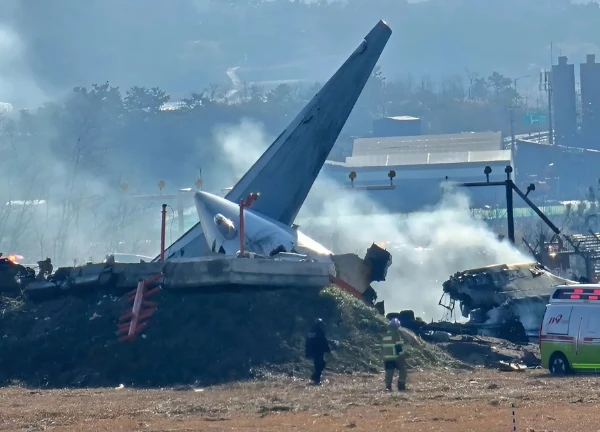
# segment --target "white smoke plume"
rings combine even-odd
[[[146,247],[147,239],[158,238],[158,234],[149,236],[145,227],[151,225],[159,228],[158,211],[156,218],[158,222],[140,223],[145,214],[146,203],[126,202],[113,172],[100,172],[75,162],[71,155],[81,155],[80,160],[96,157],[95,154],[104,154],[99,130],[86,124],[89,118],[72,124],[68,130],[74,136],[57,142],[58,126],[46,118],[33,109],[53,99],[60,100],[49,95],[48,89],[38,85],[29,65],[30,55],[25,39],[9,24],[0,22],[0,170],[2,177],[0,184],[0,251],[4,254],[16,253],[23,256],[27,265],[49,256],[56,267],[81,263],[90,258],[97,261],[110,252],[148,253],[158,250],[158,241]],[[32,138],[18,129],[19,109],[30,108],[22,114],[44,130]],[[2,19],[6,19],[17,2],[1,4]]]
[[[226,159],[229,170],[232,176],[233,185],[244,175],[262,154],[268,146],[268,139],[262,125],[250,119],[245,118],[237,125],[221,125],[215,128],[214,135],[217,144],[221,148]]]
[[[470,210],[467,196],[456,191],[447,192],[440,203],[431,209],[403,215],[390,214],[383,206],[377,204],[362,191],[343,189],[329,179],[318,179],[298,219],[314,221],[323,218],[331,223],[330,228],[339,246],[325,244],[342,252],[355,252],[362,256],[371,243],[383,244],[392,253],[393,263],[388,272],[387,281],[373,284],[379,298],[385,300],[387,311],[414,310],[416,315],[426,319],[440,319],[444,310],[437,305],[442,293],[442,283],[455,272],[495,264],[533,260],[505,241],[499,242],[496,236],[483,221],[474,219]],[[390,199],[410,199],[410,196],[400,197],[396,191],[379,191],[378,193],[390,193]],[[311,231],[311,227],[307,224],[305,231]]]
[[[442,294],[442,283],[458,271],[494,264],[533,260],[505,241],[498,241],[497,236],[483,221],[474,219],[470,210],[467,196],[455,191],[446,192],[442,201],[430,209],[405,215],[392,214],[357,188],[351,190],[321,175],[313,187],[296,221],[302,231],[339,253],[356,253],[363,257],[366,250],[373,242],[384,243],[392,255],[393,263],[389,269],[386,282],[372,284],[381,300],[385,300],[387,311],[414,310],[416,315],[428,320],[441,318],[444,310],[437,304]],[[228,156],[231,169],[241,175],[249,168],[269,145],[264,140],[265,135],[259,125],[244,120],[239,126],[221,129],[219,135],[221,145]],[[403,196],[394,191],[377,191],[390,194],[390,199],[410,199],[410,192]]]
[[[18,33],[8,26],[0,23],[0,102],[16,104],[20,107],[27,107],[31,105],[36,105],[49,99],[44,91],[38,85],[32,75],[26,61],[26,56],[27,48]]]

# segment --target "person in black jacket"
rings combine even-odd
[[[318,318],[315,322],[310,332],[307,334],[305,352],[306,350],[306,357],[313,360],[314,366],[314,371],[311,378],[314,385],[320,385],[321,381],[321,376],[326,364],[324,357],[325,354],[331,352],[325,333],[322,319]]]

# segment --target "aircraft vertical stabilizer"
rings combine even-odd
[[[361,44],[333,76],[233,188],[225,198],[237,202],[251,192],[260,192],[260,199],[255,203],[253,210],[287,225],[292,224],[364,87],[376,64],[391,34],[391,29],[381,20],[369,33]]]
[[[229,200],[238,203],[250,193],[258,192],[261,196],[254,205],[253,210],[288,226],[292,224],[364,87],[391,35],[391,30],[385,22],[379,21],[367,35],[363,41],[340,68],[225,197]],[[166,250],[166,258],[193,257],[210,251],[202,232],[201,224],[197,224]]]

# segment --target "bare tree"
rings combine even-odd
[[[421,91],[426,92],[432,92],[434,91],[434,87],[433,82],[430,76],[427,75],[423,75],[421,79]]]
[[[0,152],[2,156],[0,160],[0,169],[3,175],[0,185],[0,244],[11,252],[20,246],[20,239],[27,231],[32,219],[31,210],[38,203],[34,194],[38,172],[30,167],[27,160],[21,160],[25,152],[17,148],[15,123],[11,120],[6,119],[3,113],[0,113]]]
[[[445,78],[442,82],[441,86],[441,90],[442,98],[446,100],[453,100],[457,101],[465,99],[465,91],[462,79],[459,76],[453,75]]]
[[[222,97],[222,93],[219,85],[214,83],[210,84],[209,85],[207,91],[209,98],[211,101],[215,101],[220,98],[221,95]]]
[[[479,73],[471,72],[467,67],[466,71],[468,82],[468,89],[467,96],[468,100],[472,100],[474,99],[473,94],[473,87],[476,81],[479,77]]]
[[[240,102],[244,104],[249,102],[251,99],[250,85],[247,81],[243,81],[241,91],[239,92]]]

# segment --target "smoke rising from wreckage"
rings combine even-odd
[[[227,200],[237,204],[251,193],[260,193],[260,198],[253,207],[254,211],[264,216],[287,226],[291,226],[316,179],[329,154],[391,35],[391,28],[381,20],[365,37],[362,43],[282,133],[277,138],[226,196]],[[202,226],[199,222],[165,251],[167,259],[196,257],[209,254],[212,244],[206,241]]]
[[[241,248],[258,257],[254,260],[242,260],[250,254],[240,254],[240,262],[283,260],[290,257],[280,252],[297,254],[302,262],[316,261],[329,264],[330,272],[326,284],[332,279],[339,286],[373,304],[377,298],[370,282],[385,280],[391,261],[391,254],[375,244],[368,250],[364,260],[353,254],[334,255],[329,250],[303,234],[293,223],[327,157],[391,35],[391,29],[383,22],[379,22],[350,57],[224,198],[204,192],[198,192],[194,198],[200,222],[165,250],[166,263],[159,262],[158,257],[152,263],[140,264],[128,274],[121,265],[109,259],[103,264],[77,268],[62,268],[46,280],[21,279],[27,286],[29,295],[42,300],[99,286],[123,289],[134,286],[138,279],[160,271],[164,275],[166,287],[173,288],[179,272],[188,264],[193,271],[210,267],[208,274],[218,267],[222,273]],[[470,317],[473,324],[490,324],[492,310],[502,310],[506,316],[515,313],[508,304],[522,299],[543,298],[553,283],[557,285],[565,282],[546,278],[543,270],[536,270],[536,263],[530,263],[529,269],[502,268],[503,273],[480,269],[453,276],[443,287],[453,301],[459,301],[464,316]],[[520,288],[523,298],[510,293],[514,277],[521,278],[524,284],[544,282],[532,297],[525,286]],[[241,229],[238,203],[252,193],[261,194],[253,206],[244,210],[245,230]],[[227,258],[230,262],[213,266],[205,263],[211,260],[225,263]],[[525,321],[526,314],[519,314],[520,321]],[[480,282],[489,288],[476,288]],[[418,253],[428,253],[430,249],[425,248]]]
[[[197,272],[202,268],[211,273],[206,280],[216,276],[215,268],[238,268],[240,272],[252,273],[248,268],[261,265],[259,261],[281,252],[301,253],[305,261],[323,261],[322,266],[298,265],[298,279],[308,276],[302,272],[315,271],[312,284],[316,279],[323,286],[334,280],[358,296],[366,294],[369,302],[376,300],[369,282],[376,280],[384,280],[387,267],[391,263],[390,254],[375,246],[371,247],[366,261],[346,255],[334,256],[324,247],[300,232],[292,225],[316,178],[373,70],[391,35],[391,30],[385,22],[379,21],[347,60],[224,198],[200,191],[194,196],[200,222],[166,249],[164,254],[166,263],[161,263],[158,257],[146,267],[131,265],[131,269],[138,268],[139,277],[146,277],[151,268],[155,271],[161,269],[169,286],[175,282],[174,268],[180,270],[187,264]],[[27,288],[30,295],[34,293],[65,293],[80,286],[97,283],[125,285],[139,278],[124,275],[122,266],[110,259],[101,266],[99,276],[91,267],[59,269],[60,278],[55,276],[48,281],[30,283]],[[226,260],[244,249],[260,258],[245,264],[246,270]],[[261,197],[239,217],[237,204],[249,195],[259,193]],[[265,273],[268,266],[263,265],[262,270],[255,270],[256,275],[262,273],[264,283],[269,285],[269,277],[281,281],[290,276],[283,273],[270,275]],[[190,276],[185,283],[189,285],[194,278]],[[260,277],[254,275],[254,286]],[[245,231],[241,224],[245,220]],[[221,259],[222,265],[215,266]],[[200,285],[207,285],[205,279]]]
[[[447,295],[450,303],[444,306],[454,313],[457,301],[462,316],[469,319],[468,324],[476,326],[484,332],[495,334],[513,340],[527,340],[528,336],[537,335],[549,299],[559,285],[567,285],[577,283],[552,274],[547,268],[536,262],[523,262],[525,263],[501,264],[458,272],[443,283],[443,294],[440,305]]]

